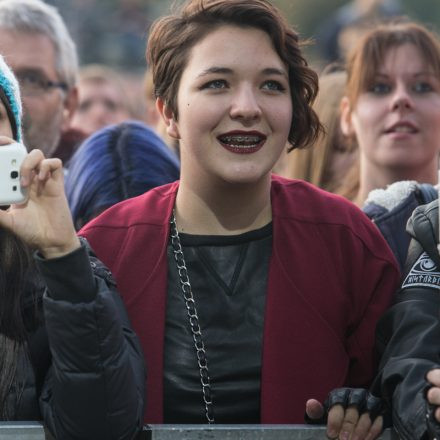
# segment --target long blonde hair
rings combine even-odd
[[[305,180],[317,186],[332,192],[337,190],[339,183],[331,175],[329,168],[331,158],[336,149],[352,150],[352,145],[347,142],[340,129],[340,102],[345,90],[346,78],[346,72],[340,70],[324,73],[320,76],[319,83],[319,92],[314,105],[314,109],[318,115],[326,133],[321,133],[315,142],[303,149],[290,152],[287,156],[287,160],[285,175],[290,178]]]

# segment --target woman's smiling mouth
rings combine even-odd
[[[266,136],[261,133],[253,131],[251,132],[235,131],[223,134],[217,137],[222,146],[229,151],[236,153],[243,154],[248,154],[253,153],[259,150],[263,145],[266,140]]]

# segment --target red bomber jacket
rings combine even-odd
[[[342,198],[320,190],[307,183],[273,176],[271,191],[273,222],[273,244],[266,297],[261,382],[261,423],[303,423],[306,400],[310,398],[324,399],[333,388],[344,386],[367,387],[374,376],[376,363],[373,354],[375,323],[389,305],[399,282],[399,271],[393,255],[375,225],[354,205]],[[86,225],[79,234],[87,238],[97,255],[110,269],[115,277],[133,326],[141,342],[148,370],[145,423],[163,423],[163,361],[167,283],[167,248],[169,233],[169,222],[178,187],[176,182],[149,191],[143,195],[117,204]]]

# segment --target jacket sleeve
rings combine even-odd
[[[81,439],[132,439],[141,428],[143,420],[145,373],[143,355],[137,338],[132,330],[123,304],[110,273],[94,255],[84,240],[80,249],[59,259],[47,260],[36,257],[38,266],[47,284],[47,289],[44,298],[44,312],[52,360],[52,365],[47,375],[40,398],[40,405],[45,424],[56,438]]]
[[[428,384],[425,377],[429,370],[440,365],[440,260],[437,250],[438,210],[436,201],[429,205],[420,207],[415,210],[408,224],[407,230],[412,237],[401,288],[397,293],[394,304],[379,321],[376,334],[376,340],[381,360],[378,375],[372,387],[374,393],[382,395],[391,409],[394,426],[402,440],[419,440],[428,438],[426,420],[426,402],[424,394]]]

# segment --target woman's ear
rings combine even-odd
[[[173,113],[169,106],[165,104],[166,103],[159,96],[156,100],[156,107],[164,122],[166,126],[166,131],[169,136],[175,139],[180,139],[180,135],[178,125]]]
[[[352,111],[351,107],[350,102],[347,96],[344,96],[341,101],[340,108],[340,125],[342,133],[347,137],[351,137],[355,135],[352,120]]]

